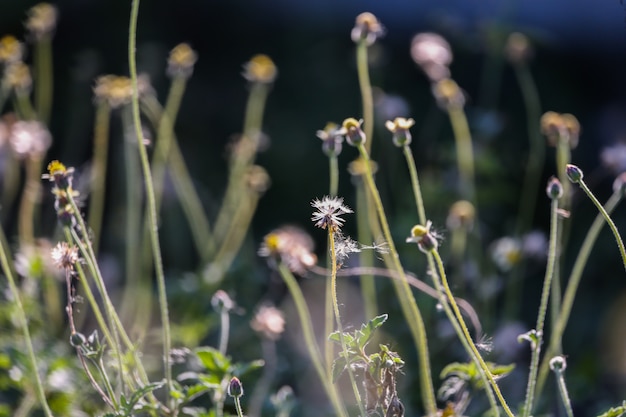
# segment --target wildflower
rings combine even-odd
[[[322,149],[325,154],[330,157],[333,156],[338,156],[342,150],[343,136],[341,133],[341,129],[334,123],[330,122],[326,124],[323,130],[318,130],[316,133],[317,137],[323,141]]]
[[[7,64],[9,65],[16,62],[21,62],[23,58],[24,52],[24,48],[21,42],[18,41],[13,35],[7,35],[0,38],[0,63]]]
[[[73,273],[75,264],[79,262],[79,258],[78,249],[75,245],[69,245],[65,242],[60,242],[51,250],[51,257],[54,264],[57,268],[66,270]]]
[[[244,392],[242,384],[238,378],[236,377],[232,377],[227,388],[227,392],[229,396],[237,398],[243,396]]]
[[[292,226],[284,226],[267,234],[258,252],[259,256],[277,258],[288,267],[291,271],[300,275],[304,275],[308,269],[314,266],[317,262],[317,257],[313,252],[314,242],[308,234],[299,228]]]
[[[436,100],[440,107],[447,109],[452,107],[457,108],[463,107],[465,103],[465,97],[463,93],[456,82],[451,79],[447,78],[439,81],[433,85],[433,93]]]
[[[273,82],[277,75],[277,69],[274,63],[269,56],[261,54],[253,56],[251,60],[244,65],[244,71],[243,76],[249,81],[254,83],[269,84]]]
[[[365,12],[358,15],[356,19],[355,26],[351,32],[351,40],[356,43],[364,42],[366,46],[371,46],[378,38],[383,36],[384,32],[384,29],[378,20],[376,16],[369,12]]]
[[[277,340],[284,331],[285,327],[285,321],[283,313],[275,307],[269,305],[265,305],[260,307],[251,322],[252,329],[261,334],[269,340]]]
[[[9,136],[9,142],[12,148],[18,157],[24,158],[31,157],[41,157],[46,153],[52,142],[52,138],[50,133],[43,124],[37,121],[18,121],[13,124]]]
[[[3,82],[10,88],[21,94],[29,94],[32,87],[32,78],[30,68],[21,60],[12,63],[6,67]]]
[[[55,186],[62,190],[66,190],[71,188],[73,179],[74,167],[66,168],[64,164],[63,164],[57,160],[53,160],[47,165],[48,174],[43,174],[41,179],[47,179],[50,181],[55,183]]]
[[[406,119],[401,117],[397,117],[392,121],[386,121],[385,126],[393,135],[393,141],[396,146],[401,147],[410,145],[412,138],[411,134],[409,129],[415,124],[414,120],[410,118]]]
[[[563,187],[559,179],[553,176],[549,179],[546,191],[547,194],[550,199],[558,199],[562,197],[563,193]]]
[[[326,196],[321,200],[315,199],[311,204],[317,211],[314,212],[311,220],[315,222],[315,226],[325,229],[329,227],[335,230],[340,229],[343,225],[344,220],[340,216],[349,213],[353,213],[353,210],[343,204],[343,198]]]
[[[583,174],[582,170],[575,165],[571,164],[567,164],[566,167],[566,174],[569,180],[573,183],[579,183],[583,178]]]
[[[560,114],[552,111],[548,111],[542,116],[540,122],[542,133],[547,137],[549,146],[556,147],[561,140],[565,140],[571,149],[573,149],[577,147],[580,133],[580,125],[575,116],[568,114]]]
[[[505,52],[507,57],[510,62],[514,64],[524,62],[528,60],[532,55],[533,51],[527,37],[523,34],[516,32],[509,35],[505,48]]]
[[[49,3],[39,3],[30,9],[28,13],[28,19],[25,24],[26,28],[34,35],[37,40],[40,40],[46,36],[50,35],[56,27],[57,17],[57,9]]]
[[[427,220],[426,225],[415,225],[411,230],[411,234],[406,240],[407,243],[412,242],[417,243],[418,247],[422,252],[427,253],[437,249],[438,245],[438,240],[440,236],[432,230],[432,222]]]
[[[130,103],[133,95],[133,88],[132,81],[129,77],[110,75],[101,76],[96,79],[96,84],[94,88],[94,93],[96,100],[105,101],[112,108],[117,108]],[[153,93],[149,77],[144,74],[140,74],[137,80],[137,88],[139,97]]]
[[[614,144],[603,149],[600,154],[600,159],[603,165],[611,171],[616,174],[626,171],[626,142],[622,141]]]
[[[437,34],[433,33],[422,33],[417,35],[412,39],[410,52],[413,60],[424,72],[432,82],[437,82],[450,77],[449,66],[453,59],[453,57],[449,43],[444,38]]]
[[[522,238],[522,252],[524,257],[530,258],[541,259],[545,259],[547,255],[548,251],[548,241],[544,232],[537,230],[526,233]]]
[[[518,239],[510,237],[505,237],[498,239],[492,243],[490,249],[492,260],[500,270],[507,272],[509,271],[521,261],[522,257],[522,250],[521,243]]]
[[[346,138],[347,143],[353,146],[363,145],[366,141],[366,137],[364,132],[361,127],[363,120],[358,121],[353,118],[348,118],[343,121],[341,129],[337,132],[347,137]]]
[[[465,200],[461,200],[456,202],[450,207],[448,216],[446,222],[447,229],[454,230],[462,228],[470,230],[473,225],[476,213],[475,206],[470,202]]]
[[[192,75],[194,66],[197,60],[197,53],[186,43],[181,43],[172,49],[169,56],[167,70],[167,74],[171,77],[177,77],[188,78]]]

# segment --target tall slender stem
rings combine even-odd
[[[374,126],[374,118],[373,95],[370,81],[368,57],[368,48],[366,40],[360,40],[357,44],[357,69],[360,91],[361,91],[363,112],[364,130],[366,136],[369,140],[364,144],[368,154],[371,152],[372,141]]]
[[[150,234],[153,251],[154,264],[155,268],[162,328],[163,352],[163,363],[167,389],[166,398],[171,400],[170,393],[173,389],[170,353],[171,349],[171,342],[169,316],[165,283],[161,252],[158,237],[158,228],[156,207],[150,167],[143,137],[140,119],[137,82],[136,55],[136,34],[139,6],[140,0],[133,0],[131,10],[129,29],[128,56],[131,79],[133,88],[132,103],[133,117],[142,166],[150,220],[152,225]]]

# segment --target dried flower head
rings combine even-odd
[[[397,117],[392,121],[386,121],[385,126],[393,135],[392,139],[396,146],[401,147],[410,145],[412,138],[411,134],[409,129],[415,124],[414,120],[410,118],[408,119],[401,117]]]
[[[383,36],[384,32],[384,29],[378,20],[376,16],[369,12],[365,12],[358,15],[355,22],[355,25],[351,32],[351,40],[356,43],[364,42],[366,46],[372,45],[378,38]]]
[[[32,78],[30,68],[22,60],[11,63],[6,67],[3,82],[10,88],[21,94],[26,95],[30,93],[32,86]]]
[[[107,102],[111,108],[118,108],[131,102],[133,92],[132,79],[125,76],[105,75],[97,78],[94,88],[94,93],[96,100],[103,100]],[[150,81],[149,76],[142,74],[137,78],[137,89],[140,97],[148,94],[152,94],[153,90]]]
[[[348,118],[343,121],[341,129],[337,133],[344,135],[348,144],[355,146],[365,144],[367,138],[366,137],[364,132],[361,127],[363,123],[363,120],[357,120],[353,118]]]
[[[275,340],[279,339],[285,328],[285,319],[283,313],[275,307],[270,305],[263,305],[258,310],[251,322],[252,329],[261,334],[269,340]]]
[[[411,230],[411,234],[406,240],[407,243],[416,243],[418,247],[422,252],[427,253],[437,249],[439,242],[440,237],[437,233],[432,230],[432,222],[427,220],[426,225],[415,225]]]
[[[249,81],[254,83],[269,84],[273,82],[277,75],[277,69],[273,61],[269,56],[262,54],[256,55],[244,65],[244,71],[243,76]]]
[[[79,256],[78,249],[75,245],[69,245],[65,242],[60,242],[51,250],[51,257],[53,262],[57,268],[66,270],[71,272],[74,271],[74,267],[79,260]]]
[[[168,60],[167,74],[171,77],[177,77],[188,78],[192,75],[194,66],[197,60],[197,53],[186,43],[179,44],[171,50]]]
[[[325,229],[328,227],[334,230],[340,229],[343,225],[344,220],[341,216],[348,213],[353,213],[353,210],[343,204],[343,198],[326,196],[321,200],[316,199],[310,204],[317,210],[313,214],[311,220],[315,222],[315,226]]]
[[[339,230],[335,235],[335,255],[337,264],[341,266],[349,256],[353,253],[357,253],[361,252],[361,248],[359,244],[354,240],[348,236],[344,236]]]
[[[293,226],[284,226],[274,230],[265,236],[264,240],[259,249],[258,254],[263,257],[274,258],[279,260],[287,266],[291,271],[300,275],[304,275],[307,271],[317,263],[317,258],[313,251],[314,247],[314,243],[311,237],[301,229]]]
[[[24,53],[24,47],[22,43],[18,41],[18,39],[11,35],[7,35],[0,38],[0,63],[8,65],[17,62],[22,61]]]
[[[58,15],[57,10],[54,6],[48,3],[39,3],[30,9],[28,13],[28,18],[25,24],[26,27],[32,35],[34,35],[35,39],[40,40],[46,36],[50,36],[56,27],[57,19]]]
[[[52,142],[52,137],[45,125],[37,121],[18,121],[13,124],[9,136],[9,142],[16,155],[21,158],[34,157],[40,158],[46,153]]]
[[[511,63],[519,63],[527,61],[532,55],[533,51],[528,39],[525,35],[521,33],[516,32],[509,35],[505,48],[505,52],[508,59]]]
[[[433,33],[422,33],[417,35],[412,39],[410,52],[413,60],[424,72],[433,83],[450,77],[449,66],[453,59],[453,55],[449,44],[444,38],[437,34]]]
[[[442,79],[433,85],[433,94],[439,106],[444,109],[453,108],[460,108],[464,106],[465,102],[465,97],[462,91],[456,82],[451,79]]]
[[[322,149],[324,153],[328,156],[337,156],[341,153],[342,149],[343,137],[341,130],[337,124],[330,122],[328,122],[323,130],[318,130],[316,133],[317,137],[323,141]]]
[[[474,223],[476,212],[474,205],[470,202],[465,200],[461,200],[454,203],[450,208],[446,223],[447,228],[451,230],[464,229],[471,229]]]

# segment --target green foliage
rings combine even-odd
[[[626,414],[626,401],[624,401],[621,406],[614,407],[608,410],[604,413],[598,416],[599,417],[620,417]]]

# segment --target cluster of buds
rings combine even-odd
[[[548,111],[542,116],[540,122],[542,132],[547,138],[549,146],[556,147],[560,141],[565,141],[571,149],[576,148],[581,130],[580,125],[576,117],[570,114],[560,114],[552,111]]]
[[[79,195],[78,191],[73,190],[72,186],[74,169],[65,167],[61,162],[54,160],[48,164],[48,174],[41,175],[43,179],[47,179],[55,184],[52,191],[55,197],[54,207],[57,213],[57,216],[62,225],[72,227],[76,226],[76,215],[71,200]]]

